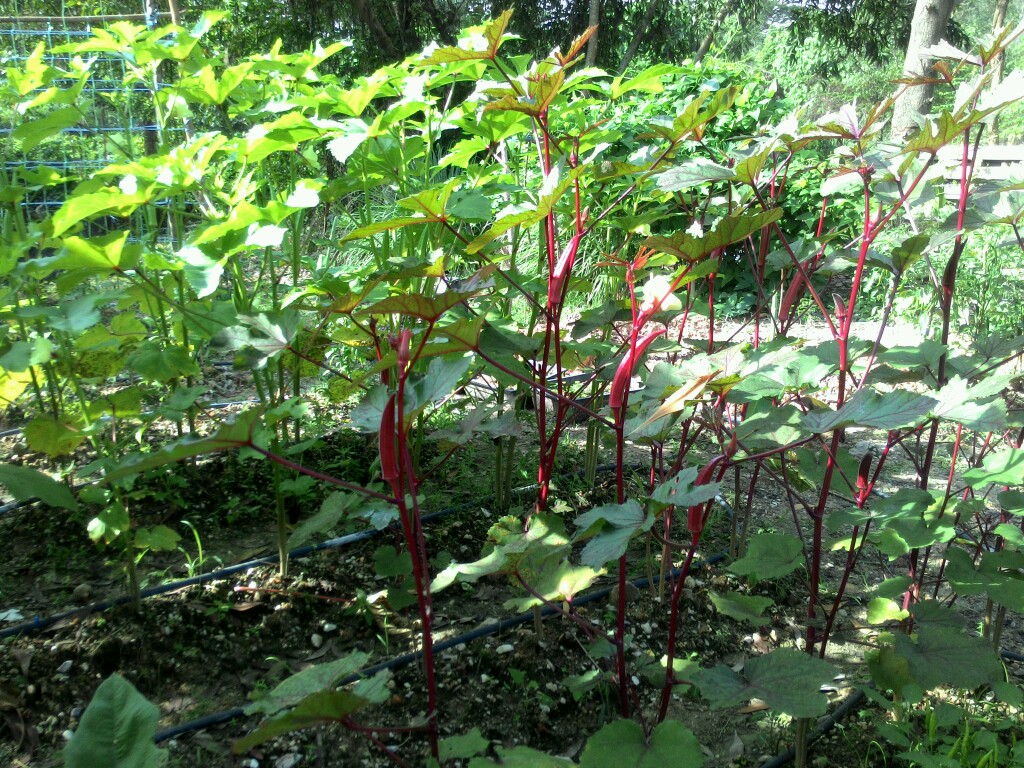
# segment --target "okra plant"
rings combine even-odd
[[[342,44],[298,54],[271,53],[229,65],[201,49],[205,26],[148,33],[120,24],[77,50],[118,52],[140,65],[168,60],[181,64],[175,84],[153,94],[163,125],[188,124],[177,144],[168,131],[155,155],[122,157],[73,190],[53,217],[4,230],[59,249],[41,268],[85,270],[111,287],[65,308],[8,301],[4,397],[32,391],[40,420],[84,419],[94,434],[105,434],[91,410],[68,412],[66,392],[88,393],[59,361],[106,342],[187,430],[204,401],[199,362],[224,352],[251,375],[262,403],[216,429],[140,455],[97,451],[95,494],[110,495],[143,470],[217,451],[236,450],[274,462],[279,550],[338,524],[367,518],[396,526],[411,560],[427,717],[406,727],[434,764],[461,757],[486,767],[481,738],[441,739],[447,725],[434,648],[434,596],[449,585],[501,574],[516,588],[509,609],[548,608],[594,642],[594,674],[615,693],[619,718],[589,737],[580,764],[704,762],[696,737],[671,715],[682,686],[692,686],[715,707],[757,699],[794,719],[797,763],[806,765],[809,725],[826,708],[830,641],[858,630],[841,618],[858,565],[878,555],[890,577],[871,585],[865,620],[875,628],[863,678],[900,703],[938,686],[989,687],[1003,701],[1020,703],[994,652],[1006,611],[1023,611],[1021,418],[1002,399],[1024,344],[1019,338],[958,338],[954,332],[960,258],[976,230],[998,231],[1020,249],[1021,185],[985,186],[974,177],[986,121],[1019,98],[1021,76],[992,87],[991,63],[1022,31],[1005,29],[974,53],[939,50],[934,72],[958,97],[904,142],[886,135],[892,103],[847,108],[809,125],[760,103],[761,121],[748,119],[757,84],[704,87],[700,67],[660,65],[618,78],[580,63],[589,32],[540,61],[514,54],[507,13],[460,38],[346,85],[315,69]],[[792,645],[749,658],[741,668],[685,664],[686,579],[711,549],[713,508],[727,493],[737,514],[729,590],[710,596],[721,614],[760,626],[771,599],[744,594],[754,584],[796,575],[806,586],[806,606]],[[430,537],[422,518],[423,486],[475,434],[498,440],[495,484],[500,511],[477,560],[432,571]],[[386,693],[380,676],[339,691],[333,686],[367,660],[355,655],[291,681],[251,707],[270,719],[235,745],[240,752],[288,731],[330,721],[367,735],[401,766],[410,759],[383,745],[365,719]],[[303,465],[310,372],[354,428],[376,436],[378,475],[364,486]],[[568,519],[551,504],[559,454],[582,421],[593,449],[604,432],[613,450],[615,500]],[[638,682],[630,651],[631,579],[653,569],[643,543],[660,544],[660,610],[668,630],[653,688]],[[12,81],[29,125],[55,131],[74,115],[45,108],[72,102],[56,70],[34,59]],[[930,333],[919,345],[885,333],[914,263],[924,263],[933,287]],[[85,224],[105,215],[152,220],[163,202],[174,211],[173,239],[82,236]],[[310,477],[337,489],[290,537],[280,495],[290,475]],[[751,288],[744,340],[721,334],[720,300],[738,271]],[[960,596],[985,595],[989,605],[986,638],[970,637],[949,605]],[[424,449],[437,413],[462,398],[471,404],[437,458]],[[529,456],[538,491],[527,508],[516,510],[508,494],[515,452]],[[608,626],[595,625],[575,600],[602,583],[617,587]],[[756,534],[749,510],[768,487],[784,500],[776,531]],[[872,328],[859,324],[867,279],[890,285]],[[914,468],[914,486],[889,493],[896,456]],[[641,485],[632,482],[631,445],[650,457]],[[561,764],[520,746],[498,757]],[[940,149],[961,148],[955,170],[936,164]],[[835,581],[822,580],[832,550],[839,551]],[[852,435],[876,436],[866,449],[850,450]],[[955,202],[946,199],[945,176],[959,179]],[[801,338],[813,318],[825,339]],[[114,318],[100,316],[100,301],[115,302]]]

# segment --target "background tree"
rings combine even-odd
[[[331,58],[322,69],[340,76],[343,82],[418,52],[429,43],[454,44],[458,29],[494,17],[507,8],[514,10],[510,29],[521,37],[507,48],[538,57],[582,34],[596,19],[600,31],[587,45],[587,63],[615,72],[654,63],[701,59],[711,52],[730,61],[743,60],[760,71],[775,77],[794,103],[805,107],[805,118],[820,115],[856,98],[875,101],[892,92],[892,81],[899,77],[909,46],[916,0],[181,0],[184,24],[191,24],[202,10],[222,9],[232,13],[232,24],[216,26],[210,35],[223,55],[232,60],[270,49],[279,38],[285,50],[302,50],[317,42],[349,38],[353,44],[347,56]],[[945,24],[945,37],[956,46],[967,47],[990,33],[993,19],[1019,17],[1024,0],[962,0],[959,12]],[[144,0],[15,0],[11,10],[19,14],[50,15],[97,13],[140,13]],[[1024,129],[1024,110],[1014,109],[1001,117],[1001,130],[1012,139]],[[168,0],[153,0],[166,10]],[[926,0],[952,4],[957,0]]]
[[[1007,12],[1009,4],[1009,0],[997,0],[993,15],[993,23],[992,30],[994,34],[1005,25]],[[997,56],[994,65],[994,70],[992,80],[993,87],[997,87],[1002,80],[1006,63],[1006,54],[1004,50]],[[993,116],[991,131],[991,136],[994,142],[999,140],[999,114]]]
[[[930,58],[923,52],[944,38],[957,0],[917,0],[915,6],[903,69],[903,79],[919,78],[927,73],[930,68]],[[921,82],[902,92],[897,101],[892,118],[892,132],[894,136],[904,136],[912,130],[916,123],[915,117],[927,112],[931,103],[934,85],[927,82]]]
[[[588,42],[586,52],[586,66],[593,66],[596,64],[599,47],[599,38],[601,18],[601,0],[590,0],[589,26],[598,28],[596,32],[592,34]]]

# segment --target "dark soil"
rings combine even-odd
[[[103,678],[118,671],[160,708],[162,728],[245,705],[297,671],[362,650],[373,664],[418,650],[420,639],[415,606],[410,604],[404,576],[378,576],[402,542],[398,532],[385,530],[371,540],[293,560],[289,577],[282,582],[272,564],[147,600],[137,612],[129,606],[81,615],[0,642],[0,764],[41,767],[60,764],[59,752]],[[435,596],[435,640],[456,643],[438,656],[441,735],[458,735],[476,727],[493,746],[525,745],[577,759],[587,737],[619,714],[608,662],[577,623],[552,616],[537,628],[529,614],[522,623],[462,644],[456,641],[471,631],[514,615],[501,604],[524,593],[504,577],[491,577],[472,585],[455,585]],[[187,519],[201,534],[207,571],[274,552],[268,464],[226,456],[161,472],[138,486],[133,511],[141,525],[168,524],[182,532],[181,552],[147,555],[141,567],[150,585],[187,576],[198,551],[182,521]],[[411,765],[422,765],[426,745],[421,735],[401,729],[421,723],[426,710],[421,664],[413,659],[392,669],[389,701],[358,716],[360,725],[374,728],[378,743],[338,726],[321,726],[273,740],[242,757],[232,754],[231,743],[259,725],[258,716],[247,716],[169,739],[170,766],[390,766],[379,745],[394,749]],[[115,553],[97,553],[84,528],[93,511],[72,514],[31,506],[0,517],[0,530],[10,555],[0,564],[3,609],[43,617],[123,594],[124,579]],[[757,586],[776,601],[762,627],[749,627],[714,612],[708,590],[739,586],[722,567],[695,571],[685,593],[678,654],[699,664],[730,663],[800,640],[803,599],[796,580]],[[496,516],[477,479],[489,476],[489,443],[473,444],[423,488],[430,509],[460,507],[427,527],[428,547],[435,566],[476,559]],[[786,746],[789,724],[754,705],[740,710],[714,711],[680,685],[670,713],[696,732],[710,766],[759,765]],[[669,611],[656,589],[631,590],[627,631],[638,704],[650,716],[655,707]],[[814,748],[815,765],[883,765],[887,756],[872,753],[878,711],[853,716]],[[368,450],[364,437],[337,432],[304,456],[302,461],[355,482],[369,481]],[[592,490],[572,476],[558,484],[555,505],[569,516],[612,498],[605,480]],[[577,619],[601,636],[614,625],[614,605],[603,597],[576,607]],[[779,523],[782,496],[759,491],[753,526]],[[298,521],[317,509],[327,490],[316,487],[291,499],[291,516]],[[706,555],[728,546],[728,518],[708,534]],[[833,705],[847,697],[859,680],[854,671],[829,694]],[[567,677],[597,671],[596,683],[588,690],[570,690]],[[856,637],[851,617],[838,636]],[[642,541],[631,562],[644,562]]]

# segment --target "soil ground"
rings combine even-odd
[[[59,753],[102,679],[118,671],[160,708],[162,728],[248,704],[292,673],[360,650],[375,664],[419,649],[415,605],[404,605],[403,575],[383,576],[402,537],[387,529],[370,540],[295,559],[285,581],[270,564],[145,600],[137,611],[129,606],[82,614],[0,642],[0,764],[43,767],[59,764]],[[471,585],[455,585],[437,595],[434,608],[437,641],[455,644],[440,653],[438,664],[442,735],[457,735],[476,727],[492,745],[524,745],[578,759],[587,736],[618,715],[613,688],[600,682],[587,690],[567,687],[568,677],[597,671],[599,680],[608,678],[607,662],[595,657],[594,639],[569,620],[548,617],[538,628],[532,619],[476,639],[458,642],[465,634],[516,614],[501,605],[523,593],[505,577],[492,577]],[[171,524],[184,535],[179,552],[147,554],[141,569],[150,585],[272,554],[275,534],[267,464],[227,456],[179,467],[139,487],[133,510],[140,525]],[[124,577],[115,553],[98,553],[85,534],[89,512],[73,514],[31,505],[0,516],[0,532],[9,555],[0,565],[2,611],[16,610],[22,617],[48,616],[122,594]],[[801,618],[805,603],[796,579],[742,587],[722,563],[697,570],[686,587],[679,648],[695,664],[740,663],[747,657],[802,641]],[[244,755],[233,755],[230,745],[258,725],[259,716],[244,716],[219,725],[185,733],[166,742],[172,767],[227,766],[371,766],[391,764],[370,740],[335,726],[322,726],[279,738]],[[435,565],[476,559],[497,514],[480,479],[490,476],[491,442],[475,441],[424,488],[427,510],[458,507],[427,527],[428,549]],[[693,693],[678,688],[670,712],[695,732],[710,766],[761,765],[787,744],[788,723],[756,706],[713,711]],[[639,705],[650,717],[658,693],[656,663],[666,644],[666,600],[654,587],[631,591],[627,630]],[[423,739],[400,730],[425,714],[421,665],[413,660],[392,670],[388,701],[359,721],[378,728],[379,741],[419,765]],[[880,710],[855,714],[813,748],[815,765],[886,765],[892,760],[874,747]],[[327,437],[305,461],[359,483],[368,480],[367,445],[364,437],[340,431]],[[613,497],[607,475],[590,488],[574,473],[582,458],[570,442],[563,453],[554,506],[571,516]],[[760,626],[749,626],[715,612],[709,592],[727,587],[770,596],[775,602]],[[842,610],[834,658],[858,658],[867,633],[856,587]],[[756,492],[750,530],[793,528],[784,496],[765,482]],[[615,606],[603,597],[577,607],[579,625],[611,627]],[[702,556],[708,557],[729,546],[730,520],[724,513],[707,535]],[[844,700],[865,677],[852,663],[828,694],[833,706]],[[871,583],[900,564],[864,560],[856,580]],[[318,508],[325,491],[313,490],[293,500],[296,520]],[[1020,652],[1023,628],[1019,616],[1007,617],[1003,645]],[[32,461],[15,435],[6,439],[5,455]],[[633,556],[637,578],[648,575],[643,541]],[[858,434],[856,450],[868,450],[882,435]],[[185,519],[200,532],[204,563],[184,524]],[[1011,679],[1022,682],[1022,664],[1008,663]],[[826,576],[841,568],[841,551],[828,562]],[[981,604],[965,607],[972,622],[979,620]],[[658,547],[653,548],[650,571],[660,568]],[[912,470],[892,474],[912,484]]]

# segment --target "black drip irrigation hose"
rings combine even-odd
[[[144,599],[217,580],[260,566],[278,564],[280,555],[275,554],[254,559],[196,576],[141,590],[140,597]],[[87,614],[104,611],[131,602],[132,596],[124,595],[119,597],[93,603],[61,613],[45,617],[35,617],[30,621],[0,630],[0,639],[41,630],[55,623]],[[339,548],[377,537],[389,528],[365,530],[332,539],[316,544],[299,547],[288,553],[289,559],[300,558],[316,552]],[[480,502],[469,502],[422,516],[425,522],[475,506]]]
[[[462,635],[435,643],[432,649],[437,653],[504,631],[534,620],[536,615],[532,609],[507,619],[503,619],[481,626]],[[213,725],[231,721],[246,714],[244,709],[236,707],[158,731],[153,739],[157,743]],[[420,660],[423,651],[412,651],[365,668],[338,681],[337,686],[341,687],[372,676],[382,671],[396,669]],[[615,584],[590,592],[572,601],[572,607],[585,605],[608,596],[615,588]],[[727,553],[721,552],[692,564],[692,568],[707,567],[727,557]],[[658,583],[660,577],[649,579],[645,577],[632,580],[631,584],[639,589]],[[560,607],[544,606],[541,610],[542,618],[563,614]],[[673,569],[670,573],[670,578],[677,578],[681,573],[681,569]]]
[[[274,554],[250,560],[203,574],[141,590],[140,598],[145,599],[214,581],[257,567],[279,563],[279,554]],[[0,630],[0,639],[42,630],[55,623],[91,613],[103,611],[132,602],[132,597],[127,594],[116,598],[97,602],[45,617],[36,616],[32,620]],[[317,552],[344,547],[377,537],[393,528],[387,527],[379,529],[369,529],[338,537],[317,544],[300,547],[288,552],[289,559],[300,558]],[[492,495],[479,500],[465,503],[423,515],[421,521],[426,523],[451,514],[473,508],[494,499]],[[524,494],[536,489],[536,484],[513,489],[512,494]],[[560,480],[583,475],[581,470],[555,479]],[[598,471],[613,469],[615,465],[602,465]]]
[[[163,729],[155,734],[154,741],[158,743],[209,727],[225,723],[243,717],[246,713],[244,708],[236,707]],[[531,610],[510,618],[490,623],[457,637],[448,639],[434,644],[433,649],[438,652],[507,630],[533,620],[536,614]],[[865,700],[864,690],[858,689],[850,695],[829,715],[821,719],[808,736],[808,745],[813,744],[831,731]],[[338,682],[339,687],[370,677],[384,670],[396,669],[419,660],[423,651],[413,651],[369,667],[350,675]],[[759,768],[781,768],[795,759],[795,749],[791,747],[763,764]],[[587,594],[573,601],[573,606],[584,605],[609,595],[615,587],[606,587]],[[709,566],[727,557],[727,553],[721,552],[693,564],[697,568]],[[634,580],[630,583],[639,589],[659,582],[660,576],[652,579],[642,578]],[[540,612],[543,618],[562,613],[560,609],[546,605]],[[1002,656],[1024,662],[1024,656],[1003,650]],[[681,569],[673,569],[669,576],[674,579],[681,575]]]
[[[215,580],[258,566],[276,564],[279,559],[277,555],[270,555],[190,578],[143,590],[142,597],[147,598]],[[131,600],[129,595],[114,599],[95,603],[70,611],[0,630],[0,639],[42,629],[59,621],[125,604]],[[235,707],[160,730],[154,735],[154,742],[159,743],[179,736],[238,719],[246,714],[245,708]],[[535,613],[531,610],[510,618],[496,621],[459,636],[435,643],[433,649],[438,653],[512,628],[535,619]],[[362,531],[289,551],[289,558],[298,558],[320,551],[342,547],[376,537],[389,528]],[[808,737],[808,744],[813,743],[829,732],[864,700],[864,693],[859,689],[850,696],[830,715],[821,720]],[[417,661],[422,655],[422,651],[413,651],[366,668],[339,681],[338,686],[347,685],[385,670],[396,669]],[[422,520],[426,522],[480,505],[477,500],[423,515]],[[615,587],[611,586],[588,593],[573,601],[574,606],[584,605],[609,595]],[[760,768],[780,768],[794,759],[795,751],[791,748],[764,764]],[[729,553],[721,552],[693,564],[697,568],[710,566],[726,558]],[[660,582],[660,576],[649,579],[645,577],[630,582],[634,587],[641,588]],[[542,619],[562,613],[560,608],[546,606],[541,609]],[[1001,649],[1000,655],[1013,661],[1024,661],[1024,655]],[[735,517],[735,511],[723,497],[719,496],[715,500],[730,516]],[[535,489],[535,484],[512,491],[520,494]],[[670,578],[681,576],[680,569],[671,569]],[[615,465],[603,465],[598,471],[606,471]],[[576,472],[567,477],[578,476],[583,472]]]
[[[865,694],[863,690],[858,689],[844,700],[832,713],[820,720],[815,728],[808,734],[807,741],[809,746],[827,734],[865,699]],[[760,766],[760,768],[779,768],[791,762],[795,757],[795,747],[791,747]]]

